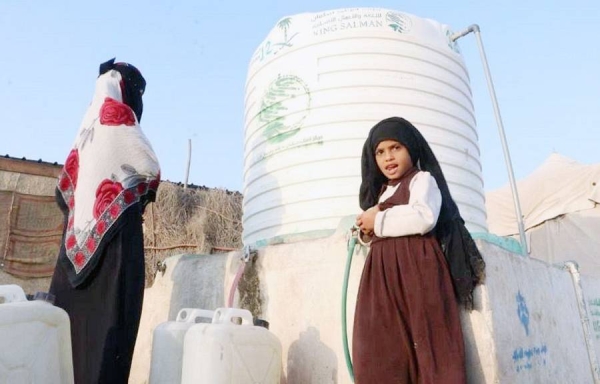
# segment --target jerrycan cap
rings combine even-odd
[[[263,319],[255,318],[254,321],[253,320],[255,326],[259,326],[265,328],[265,329],[269,329],[269,322]]]
[[[48,303],[54,305],[55,300],[55,296],[52,294],[48,292],[44,292],[38,291],[34,296],[33,300],[36,301],[43,301]]]

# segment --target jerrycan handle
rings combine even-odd
[[[242,325],[253,325],[253,319],[252,315],[250,311],[244,309],[234,308],[216,308],[212,322],[214,324],[234,324],[231,320],[235,318],[241,318],[242,322],[241,326]]]
[[[199,322],[196,320],[203,318],[212,319],[214,315],[214,312],[210,310],[199,309],[193,308],[182,308],[178,313],[176,320],[176,322],[183,322],[194,323]]]
[[[7,303],[14,302],[27,301],[27,298],[23,290],[20,286],[13,284],[8,285],[0,285],[0,303]]]

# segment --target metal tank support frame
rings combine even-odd
[[[466,29],[451,36],[450,38],[453,42],[474,31],[477,42],[487,82],[488,88],[492,101],[495,117],[499,132],[510,183],[513,199],[514,206],[520,238],[520,242],[523,254],[528,255],[528,250],[523,221],[523,217],[522,213],[510,155],[497,99],[481,36],[480,28],[477,24],[473,24]]]

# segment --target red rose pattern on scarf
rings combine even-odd
[[[77,252],[74,257],[74,262],[77,267],[82,268],[85,264],[85,257],[83,253],[81,252]]]
[[[77,184],[79,165],[79,154],[77,149],[73,149],[69,154],[66,161],[64,166],[66,173],[70,178],[73,185],[74,189],[76,188]]]
[[[72,189],[75,190],[77,185],[78,174],[79,166],[79,155],[77,149],[72,149],[67,158],[62,172],[59,179],[59,189],[63,192],[67,190],[72,186]]]
[[[102,106],[101,107],[99,115],[101,124],[109,126],[120,126],[118,125],[134,126],[136,121],[134,114],[131,108],[125,104],[109,97],[106,97]]]
[[[67,226],[65,245],[67,252],[76,269],[77,273],[85,266],[98,247],[103,236],[125,209],[139,201],[141,196],[146,195],[148,191],[156,191],[160,182],[160,171],[155,179],[146,182],[142,182],[128,189],[124,189],[121,183],[108,179],[103,180],[96,189],[96,197],[93,208],[93,216],[97,221],[80,246],[75,235],[73,210],[74,204],[74,195],[77,182],[79,163],[78,149],[73,149],[68,156],[58,182],[58,186],[66,201],[70,211]]]
[[[103,235],[105,233],[106,229],[106,223],[103,221],[98,221],[96,225],[96,230],[99,235]]]
[[[159,171],[155,179],[149,182],[149,186],[148,184],[149,189],[156,191],[160,182],[161,178],[160,171]]]
[[[123,186],[119,182],[115,182],[109,179],[106,179],[101,182],[96,191],[96,198],[93,209],[93,215],[95,219],[98,219],[102,213],[106,211],[106,210],[123,190]]]
[[[67,238],[66,243],[66,248],[69,250],[73,249],[76,245],[77,244],[76,239],[74,235],[71,235]]]
[[[65,244],[67,251],[67,255],[75,267],[77,273],[83,269],[86,265],[99,246],[103,236],[116,221],[120,214],[130,206],[139,201],[141,197],[145,195],[150,191],[155,192],[160,182],[160,175],[148,182],[142,182],[127,189],[123,189],[122,183],[108,179],[103,180],[96,189],[96,198],[93,209],[94,218],[97,220],[94,226],[87,234],[79,246],[73,226],[73,210],[69,212]],[[70,188],[63,192],[65,196],[69,196],[69,200],[73,201],[74,190]]]

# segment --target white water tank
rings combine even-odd
[[[276,242],[286,238],[328,235],[338,227],[341,218],[360,213],[358,197],[361,149],[371,127],[385,117],[399,116],[411,121],[425,136],[440,161],[452,194],[471,232],[487,232],[482,173],[475,118],[468,73],[457,45],[449,39],[453,31],[446,25],[397,11],[375,8],[352,8],[296,15],[281,19],[258,48],[250,62],[246,85],[245,108],[243,240],[246,245]]]

